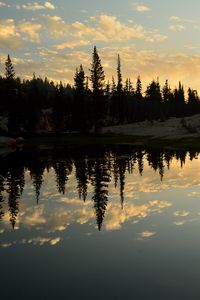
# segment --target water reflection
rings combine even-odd
[[[106,299],[119,300],[146,299],[164,300],[191,299],[191,290],[199,297],[199,282],[200,270],[198,262],[200,258],[200,241],[199,237],[200,219],[200,161],[197,153],[192,152],[157,149],[146,149],[142,147],[123,146],[103,147],[84,148],[32,148],[17,152],[0,159],[0,246],[1,268],[1,299],[60,300],[94,299],[99,300]]]
[[[10,224],[14,229],[20,210],[20,203],[24,188],[25,182],[25,177],[30,176],[31,182],[34,188],[35,202],[40,204],[40,194],[44,181],[44,175],[46,172],[50,178],[53,171],[55,175],[55,181],[51,180],[50,185],[54,184],[60,197],[61,201],[67,201],[72,204],[74,200],[61,197],[68,193],[68,182],[72,173],[76,179],[74,183],[74,188],[80,199],[85,203],[92,198],[93,203],[93,207],[96,217],[96,223],[99,230],[101,229],[112,192],[111,184],[116,191],[119,187],[119,196],[121,209],[123,212],[124,202],[124,196],[129,197],[133,197],[130,193],[132,183],[130,179],[131,174],[138,173],[141,177],[145,171],[145,164],[155,171],[162,181],[165,174],[165,170],[169,169],[173,160],[179,162],[181,168],[185,163],[187,155],[191,161],[199,156],[197,152],[178,151],[167,149],[145,149],[140,146],[135,147],[131,146],[97,147],[81,148],[78,147],[41,149],[37,148],[26,149],[22,151],[11,154],[4,158],[0,158],[0,219],[4,219],[8,214]],[[169,202],[163,201],[158,202],[157,200],[148,202],[148,204],[129,207],[129,214],[133,216],[136,214],[141,216],[147,214],[149,210],[158,210],[169,206]],[[112,224],[106,223],[108,228],[119,226],[120,221],[116,219],[116,224]],[[112,219],[119,218],[119,214],[113,210],[113,215]],[[126,184],[126,176],[130,176],[126,190],[126,195],[124,195]],[[121,214],[121,218],[127,219],[127,211]],[[36,214],[35,219],[40,219],[40,216]],[[88,198],[88,188],[91,190]],[[68,212],[62,212],[61,217]],[[82,213],[84,218],[84,211]]]

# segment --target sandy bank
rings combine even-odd
[[[149,137],[153,138],[166,139],[173,139],[194,138],[200,137],[200,114],[192,116],[183,118],[171,118],[163,122],[159,121],[152,121],[154,122],[146,121],[137,123],[121,125],[107,127],[103,128],[103,133],[110,133],[126,135]]]

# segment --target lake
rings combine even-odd
[[[94,300],[150,299],[157,300],[199,299],[200,287],[199,281],[200,275],[200,161],[199,154],[194,151],[181,151],[170,149],[156,149],[125,145],[124,146],[46,147],[31,147],[16,151],[0,158],[0,238],[1,282],[0,299],[5,300],[13,299],[28,300],[75,300],[79,299]]]

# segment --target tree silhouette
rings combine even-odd
[[[5,62],[5,76],[7,80],[14,80],[15,76],[14,66],[13,66],[9,53]]]
[[[142,100],[143,96],[142,95],[142,85],[140,76],[137,77],[136,87],[135,94],[137,98],[139,101]]]
[[[2,135],[7,134],[14,137],[21,136],[27,136],[45,133],[63,134],[67,132],[76,131],[83,133],[87,132],[93,127],[95,133],[100,133],[102,125],[112,125],[143,121],[146,120],[164,120],[170,117],[181,117],[193,115],[200,112],[200,101],[196,90],[189,88],[186,98],[183,85],[180,81],[177,87],[172,90],[167,79],[161,90],[159,82],[154,80],[147,86],[145,96],[143,96],[140,76],[137,77],[135,89],[134,89],[130,78],[126,78],[125,84],[123,84],[121,68],[121,59],[119,55],[117,57],[117,78],[116,83],[113,76],[111,84],[108,79],[105,86],[105,75],[96,46],[95,45],[92,55],[92,61],[90,71],[90,76],[86,76],[82,63],[77,69],[74,78],[74,85],[66,84],[55,84],[46,77],[43,79],[34,74],[32,79],[22,80],[18,77],[16,77],[14,67],[9,54],[6,59],[4,76],[0,76],[0,93],[1,97],[0,106],[0,115],[8,117],[8,123],[0,129]],[[90,79],[91,85],[88,84]]]
[[[175,116],[178,117],[184,117],[185,111],[185,99],[184,88],[180,81],[179,84],[178,88],[179,89],[175,88],[174,93],[174,98],[175,112]]]
[[[24,181],[24,172],[23,168],[18,168],[14,166],[12,166],[9,171],[7,176],[7,180],[8,186],[7,190],[9,197],[8,196],[8,201],[10,216],[10,222],[12,226],[13,230],[14,229],[16,222],[19,210],[19,203],[20,195],[21,195],[23,191]]]
[[[199,113],[200,109],[200,104],[199,97],[197,91],[190,88],[188,90],[188,100],[187,104],[188,108],[188,114],[193,115],[191,114]]]
[[[121,62],[119,54],[118,53],[117,64],[117,80],[118,78],[117,85],[117,93],[118,111],[118,115],[120,123],[123,123],[125,119],[125,97],[123,95],[123,88],[122,79],[121,66]]]
[[[146,94],[147,108],[148,110],[146,114],[147,114],[149,120],[153,120],[158,119],[161,114],[161,108],[162,98],[161,94],[160,85],[158,81],[153,80],[147,87]]]
[[[45,162],[43,162],[37,157],[33,158],[35,159],[32,158],[32,161],[30,161],[29,167],[31,179],[32,179],[33,185],[35,189],[36,199],[37,205],[39,202],[40,194],[41,186],[42,188],[43,179],[43,175],[45,168]]]
[[[2,205],[4,201],[2,193],[4,190],[4,178],[0,173],[0,220],[2,219],[4,215],[3,206],[4,205]]]
[[[98,229],[100,232],[102,225],[107,205],[108,199],[108,184],[110,180],[109,170],[107,168],[105,161],[101,160],[102,159],[97,159],[95,163],[93,176],[92,181],[92,183],[94,187],[94,194],[92,198],[94,202],[94,206],[96,213],[96,218]]]
[[[86,93],[85,84],[85,73],[82,66],[81,64],[79,69],[76,69],[76,73],[74,79],[74,97],[75,95],[74,104],[74,120],[75,128],[77,127],[78,130],[82,132],[84,132],[86,129],[86,108],[85,97]]]
[[[61,81],[58,87],[57,85],[56,94],[53,103],[53,119],[54,129],[54,133],[58,134],[64,131],[66,125],[65,122],[66,109],[65,105],[65,101],[64,88],[62,83]]]
[[[95,133],[98,133],[100,129],[101,125],[100,123],[105,111],[104,98],[103,99],[104,94],[103,91],[104,81],[105,77],[103,67],[102,67],[98,52],[96,47],[95,45],[92,57],[92,62],[90,71],[91,75],[90,78],[92,85],[93,100],[94,110],[93,117],[95,129]]]
[[[77,184],[77,188],[79,196],[79,198],[84,200],[85,203],[85,201],[87,196],[87,192],[88,178],[87,166],[86,159],[82,159],[84,160],[76,160],[75,162],[76,174]]]
[[[56,182],[59,194],[60,193],[65,194],[65,186],[67,182],[68,178],[72,171],[72,164],[71,160],[57,160],[59,161],[55,161],[53,165],[56,175]]]

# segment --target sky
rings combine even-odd
[[[76,68],[81,64],[83,65],[86,75],[90,75],[89,70],[92,58],[92,51],[96,44],[106,76],[106,81],[116,76],[117,55],[120,54],[123,80],[130,77],[134,85],[138,75],[140,74],[144,89],[151,80],[159,78],[162,86],[167,78],[173,89],[181,80],[186,90],[189,86],[200,91],[200,20],[199,16],[200,6],[200,1],[194,0],[189,1],[179,0],[174,1],[154,0],[144,0],[144,2],[134,2],[134,0],[103,0],[99,1],[93,0],[52,0],[46,1],[0,0],[0,75],[4,74],[4,63],[8,52],[15,67],[16,75],[26,79],[32,78],[34,71],[37,76],[46,77],[57,82],[72,83]]]

